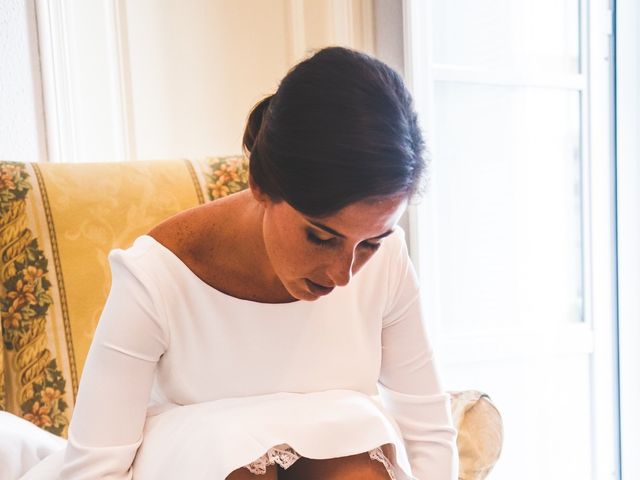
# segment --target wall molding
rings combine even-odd
[[[109,3],[107,32],[112,32],[109,36],[112,68],[112,78],[111,83],[114,89],[114,97],[119,100],[114,103],[114,128],[115,138],[123,160],[135,160],[137,156],[136,149],[131,81],[131,74],[127,18],[126,13],[126,3],[121,0],[114,0]]]
[[[84,2],[36,0],[47,142],[51,162],[75,162],[133,160],[137,158],[137,148],[128,33],[127,6],[125,0],[106,0],[97,4]],[[343,45],[374,54],[375,45],[373,0],[286,0],[284,11],[288,25],[287,38],[288,59],[291,66],[300,61],[313,50],[329,45]]]
[[[356,26],[354,23],[354,8],[357,0],[344,1],[342,0],[333,0],[329,3],[331,12],[330,16],[331,22],[331,39],[337,44],[348,46],[355,46]]]
[[[304,1],[296,0],[288,0],[285,9],[285,15],[287,16],[288,30],[288,60],[290,67],[305,57],[306,47],[305,16]]]
[[[373,0],[287,0],[286,11],[288,25],[289,61],[291,66],[297,63],[307,56],[312,50],[331,45],[341,45],[374,54],[375,48],[375,33]],[[322,24],[324,20],[325,27],[321,36],[311,37],[311,30],[309,23]]]
[[[373,54],[375,49],[373,0],[332,0],[330,4],[331,11],[332,37],[333,43],[351,47],[368,53]]]
[[[71,162],[77,161],[76,138],[73,117],[73,84],[71,76],[68,55],[68,35],[65,2],[51,2],[44,0],[38,0],[36,4],[36,12],[43,92],[43,102],[46,130],[46,140],[49,157],[49,161],[54,162],[66,161]]]
[[[59,1],[37,0],[36,5],[38,35],[40,51],[47,142],[50,162],[78,162],[132,160],[136,158],[136,149],[128,47],[126,9],[124,0],[111,0],[100,4],[100,9],[93,4]]]

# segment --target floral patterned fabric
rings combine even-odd
[[[248,165],[245,157],[213,157],[195,161],[186,160],[89,164],[33,164],[14,162],[0,162],[0,290],[1,322],[3,342],[0,348],[0,409],[13,413],[56,435],[66,437],[85,357],[110,286],[107,256],[110,249],[127,247],[134,239],[164,219],[184,209],[222,197],[247,187]]]

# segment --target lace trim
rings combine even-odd
[[[388,459],[384,453],[381,447],[377,447],[376,449],[371,450],[368,452],[371,459],[376,460],[382,463],[385,467],[388,473],[391,480],[397,480],[390,461]]]
[[[254,461],[244,467],[252,473],[256,475],[262,475],[266,474],[267,468],[276,463],[286,470],[298,460],[302,456],[287,444],[280,444],[271,448],[263,455]],[[397,480],[391,463],[384,453],[380,446],[368,452],[371,459],[381,462],[385,467],[391,480]]]
[[[267,467],[276,463],[286,470],[301,457],[295,450],[286,444],[281,444],[271,448],[262,456],[244,467],[254,474],[259,475],[266,474]]]

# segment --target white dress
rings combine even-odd
[[[140,236],[129,249],[111,251],[112,286],[86,361],[64,455],[60,478],[78,480],[99,478],[149,480],[184,478],[192,480],[222,480],[239,467],[258,468],[265,463],[289,464],[301,456],[320,460],[367,452],[388,462],[388,471],[398,479],[457,480],[456,432],[453,426],[448,395],[443,392],[434,366],[432,349],[425,334],[415,272],[409,259],[402,230],[398,227],[348,285],[314,301],[269,304],[234,298],[206,284],[169,250],[150,236]],[[388,455],[379,457],[383,444]]]

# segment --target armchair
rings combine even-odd
[[[248,167],[243,157],[218,157],[198,161],[182,160],[88,164],[39,164],[0,162],[0,296],[3,342],[0,346],[0,409],[10,412],[57,436],[66,436],[86,355],[109,290],[110,278],[107,255],[113,248],[126,248],[139,236],[170,215],[243,189],[247,187]],[[485,478],[499,457],[502,441],[502,425],[499,413],[486,394],[474,391],[452,392],[452,408],[459,433],[460,478],[466,480]]]

